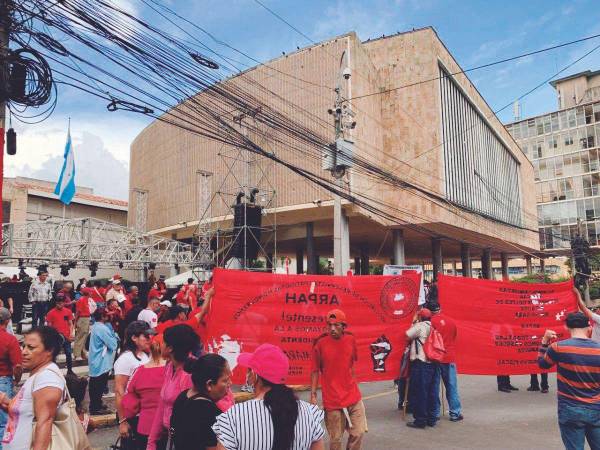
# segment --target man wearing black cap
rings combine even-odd
[[[570,334],[570,338],[561,341],[550,343],[556,340],[558,336],[554,330],[546,330],[538,354],[538,366],[543,369],[548,369],[557,364],[558,421],[563,443],[567,450],[583,450],[586,437],[591,449],[600,449],[600,345],[590,338],[591,329],[588,317],[582,312],[568,314],[566,321],[566,326]]]

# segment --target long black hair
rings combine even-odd
[[[291,450],[294,440],[294,430],[298,415],[298,399],[293,390],[284,384],[275,384],[270,382],[259,376],[259,379],[265,387],[271,388],[264,396],[264,403],[271,415],[274,432],[274,436],[272,450]]]
[[[191,378],[195,388],[201,394],[206,397],[208,396],[206,385],[208,381],[212,381],[214,384],[221,377],[227,364],[227,360],[221,356],[216,354],[207,354],[195,359],[188,359],[184,366],[185,371],[191,374]]]
[[[185,324],[180,324],[168,328],[164,333],[164,341],[172,350],[173,357],[176,361],[185,363],[188,359],[190,354],[199,347],[200,341],[197,335],[189,325]]]

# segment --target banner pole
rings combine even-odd
[[[441,384],[441,390],[440,394],[441,396],[442,412],[442,416],[445,416],[445,400],[444,402],[445,396],[445,386],[443,382],[443,381],[439,384]]]
[[[403,420],[407,419],[406,418],[407,405],[408,401],[408,396],[410,380],[410,376],[408,376],[406,380],[404,396],[403,405]]]

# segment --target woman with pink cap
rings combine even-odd
[[[279,347],[269,344],[262,344],[252,353],[241,353],[238,358],[238,365],[249,368],[248,382],[254,386],[255,399],[236,405],[218,417],[213,429],[219,441],[218,449],[233,450],[324,450],[323,440],[324,432],[321,425],[324,414],[318,407],[297,399],[295,394],[285,383],[289,368],[289,359]]]

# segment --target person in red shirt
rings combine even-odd
[[[449,408],[450,421],[455,422],[463,420],[463,416],[461,412],[461,405],[458,390],[456,364],[455,365],[456,351],[457,328],[453,319],[441,313],[441,306],[437,303],[433,303],[427,308],[432,312],[431,327],[437,330],[442,336],[446,353],[443,359],[438,365],[434,379],[435,392],[439,392],[440,377],[442,379],[446,390],[446,397],[448,402]],[[439,397],[435,396],[436,404],[434,409],[436,417],[440,417],[440,404]]]
[[[122,325],[124,318],[123,312],[118,303],[117,299],[112,299],[107,302],[106,314],[107,314],[109,318],[107,322],[110,323],[114,331],[118,334],[122,341],[124,329],[123,329]]]
[[[130,287],[129,292],[126,296],[123,306],[123,315],[126,316],[128,312],[132,309],[134,305],[139,303],[139,288],[135,285]]]
[[[7,327],[11,320],[11,312],[3,306],[0,310],[0,397],[10,400],[14,394],[13,389],[20,381],[22,373],[22,353],[18,342],[14,335],[7,332]],[[0,408],[0,435],[4,434],[7,418],[7,413]]]
[[[74,338],[74,328],[73,324],[74,318],[72,311],[65,307],[65,297],[60,293],[58,293],[56,299],[56,304],[54,308],[50,310],[46,316],[46,324],[57,330],[63,339],[62,346],[64,353],[65,353],[68,373],[72,373],[72,352],[71,343]]]
[[[317,405],[317,390],[320,373],[321,377],[322,400],[325,413],[325,423],[330,439],[330,450],[341,450],[344,431],[348,431],[349,435],[347,446],[347,450],[357,450],[361,448],[363,436],[366,431],[366,413],[362,398],[354,372],[354,364],[357,359],[356,341],[353,335],[346,331],[347,325],[345,313],[337,308],[327,313],[328,333],[321,336],[316,340],[313,347],[310,402]]]
[[[152,298],[157,298],[162,300],[162,295],[157,286],[157,283],[154,283],[148,293],[147,298],[149,300]]]
[[[85,342],[89,333],[90,325],[90,317],[92,312],[90,308],[90,301],[95,308],[95,302],[88,296],[83,294],[77,301],[75,305],[75,332],[74,347],[73,351],[75,359],[81,358],[83,360],[87,360],[87,353],[85,349]]]
[[[82,292],[92,298],[96,303],[98,307],[105,308],[105,299],[103,293],[102,288],[95,285],[94,281],[90,280],[87,286]]]

